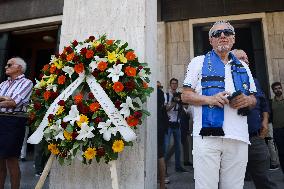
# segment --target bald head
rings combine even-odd
[[[246,53],[244,53],[246,52],[240,49],[235,49],[231,51],[233,52],[232,53],[240,60],[244,62],[248,65],[249,65],[248,57]]]

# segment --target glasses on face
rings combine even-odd
[[[5,67],[9,68],[13,66],[14,65],[18,65],[16,64],[9,63],[5,65],[7,66]]]
[[[218,38],[220,37],[222,33],[227,37],[232,36],[230,35],[234,35],[234,32],[230,29],[225,29],[223,30],[216,30],[212,32],[211,37]]]

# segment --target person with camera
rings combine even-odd
[[[228,21],[219,21],[214,23],[209,32],[209,39],[212,49],[206,55],[194,57],[188,65],[186,76],[184,81],[182,98],[183,102],[193,105],[193,161],[195,185],[195,189],[242,189],[244,185],[244,180],[248,156],[248,150],[249,138],[246,111],[240,111],[255,107],[256,101],[254,94],[256,89],[252,75],[247,65],[241,62],[230,52],[232,47],[235,42],[235,33],[234,28]]]
[[[175,171],[178,172],[187,172],[187,170],[182,167],[181,164],[180,156],[181,152],[180,146],[181,140],[181,120],[180,118],[183,110],[181,98],[181,93],[177,92],[178,85],[178,81],[175,77],[170,80],[170,92],[165,94],[165,104],[167,112],[169,119],[169,126],[168,131],[165,136],[165,156],[166,158],[169,154],[169,147],[171,135],[173,135],[174,139],[175,160]]]

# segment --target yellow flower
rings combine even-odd
[[[48,84],[52,84],[56,78],[58,76],[54,74],[51,74],[49,77],[49,78],[46,83]]]
[[[39,84],[41,88],[42,87],[45,87],[46,86],[46,82],[42,79]]]
[[[53,62],[57,69],[62,69],[63,67],[63,61],[61,60],[57,60]]]
[[[100,41],[94,41],[92,44],[93,47],[96,47],[101,44]]]
[[[84,123],[89,123],[88,118],[88,117],[83,114],[80,114],[80,118],[78,122],[77,120],[76,123],[77,123],[80,128],[81,126],[81,124]]]
[[[63,134],[67,141],[68,140],[72,140],[72,133],[70,133],[67,131],[65,129]]]
[[[122,152],[124,148],[124,142],[121,140],[115,140],[112,146],[113,151],[116,152]]]
[[[51,153],[56,155],[59,154],[59,149],[57,148],[57,144],[54,144],[52,143],[48,145],[48,149]]]
[[[56,115],[59,115],[63,113],[65,109],[64,110],[64,106],[59,106],[57,110]]]
[[[110,63],[118,61],[117,60],[117,53],[116,55],[115,51],[111,52],[113,53],[107,52],[109,54],[107,56],[108,60]]]
[[[123,55],[125,54],[120,54],[118,58],[122,63],[127,63],[127,58]]]
[[[88,160],[93,159],[96,155],[96,148],[94,148],[88,147],[86,151],[84,153],[85,158]]]

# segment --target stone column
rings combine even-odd
[[[156,47],[157,39],[157,12],[156,1],[142,0],[64,0],[63,18],[60,41],[60,49],[62,50],[64,46],[74,39],[82,40],[91,35],[97,36],[105,34],[111,39],[120,39],[128,42],[130,48],[134,49],[141,62],[147,62],[152,70],[151,82],[151,86],[156,86],[156,82],[155,73],[158,67],[157,62]],[[156,93],[153,93],[146,106],[152,115],[146,120],[145,124],[141,125],[137,131],[138,138],[132,147],[127,147],[123,153],[118,156],[120,156],[117,162],[120,189],[157,189],[156,172],[157,157],[156,152],[156,133]],[[69,166],[60,166],[56,161],[51,169],[49,189],[54,189],[112,189],[109,166],[102,163],[98,164],[94,161],[91,166],[83,165],[80,161],[75,161]]]

